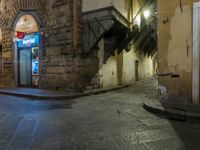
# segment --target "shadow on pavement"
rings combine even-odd
[[[165,140],[162,142],[152,142],[149,144],[151,148],[156,149],[162,149],[179,150],[177,149],[184,150],[200,150],[200,140],[199,142],[200,136],[200,120],[195,112],[186,113],[185,110],[189,110],[191,111],[194,109],[191,105],[186,107],[183,105],[173,105],[172,109],[172,105],[160,103],[158,99],[158,88],[154,85],[156,85],[155,82],[157,81],[153,81],[154,84],[147,84],[146,88],[143,87],[144,92],[150,102],[150,106],[152,104],[153,106],[146,109],[145,106],[145,102],[143,106],[147,111],[148,111],[161,118],[162,118],[166,119],[169,124],[170,125],[172,130],[167,130],[167,134],[175,138],[172,140]],[[200,109],[196,108],[196,112],[200,111]],[[151,99],[155,99],[152,102]],[[193,116],[192,118],[190,117]]]

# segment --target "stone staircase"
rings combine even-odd
[[[100,75],[98,73],[95,75],[96,76],[92,78],[90,82],[89,86],[86,87],[86,91],[88,91],[98,89],[100,88]]]
[[[4,88],[8,86],[9,85],[5,83],[1,83],[0,81],[0,88]]]

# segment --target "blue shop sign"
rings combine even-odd
[[[19,39],[17,40],[17,44],[18,48],[32,47],[40,45],[39,44],[39,38],[38,33],[34,33],[26,35],[24,39]]]

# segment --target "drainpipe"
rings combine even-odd
[[[130,16],[131,18],[130,17],[131,25],[131,30],[132,32],[134,22],[133,21],[133,0],[131,0],[130,4],[131,2],[130,7]]]
[[[73,49],[74,53],[73,51],[74,56],[79,55],[83,54],[82,53],[82,46],[79,46],[83,44],[81,43],[82,39],[81,39],[79,34],[82,34],[83,33],[83,29],[82,14],[82,0],[71,0],[72,2],[72,21],[73,25],[72,30],[72,44]]]
[[[77,32],[78,24],[77,26],[78,21],[77,16],[78,18],[77,5],[78,0],[72,0],[72,13],[73,17],[72,15],[73,19],[73,22],[72,20],[73,24],[72,38],[73,36],[72,40],[73,38],[72,45],[73,49],[73,53],[75,56],[78,52],[77,51]]]

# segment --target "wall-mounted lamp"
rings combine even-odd
[[[165,24],[169,22],[169,17],[165,17],[163,20],[163,24]]]
[[[151,14],[149,10],[144,10],[143,14],[146,20],[147,19],[149,18]]]

